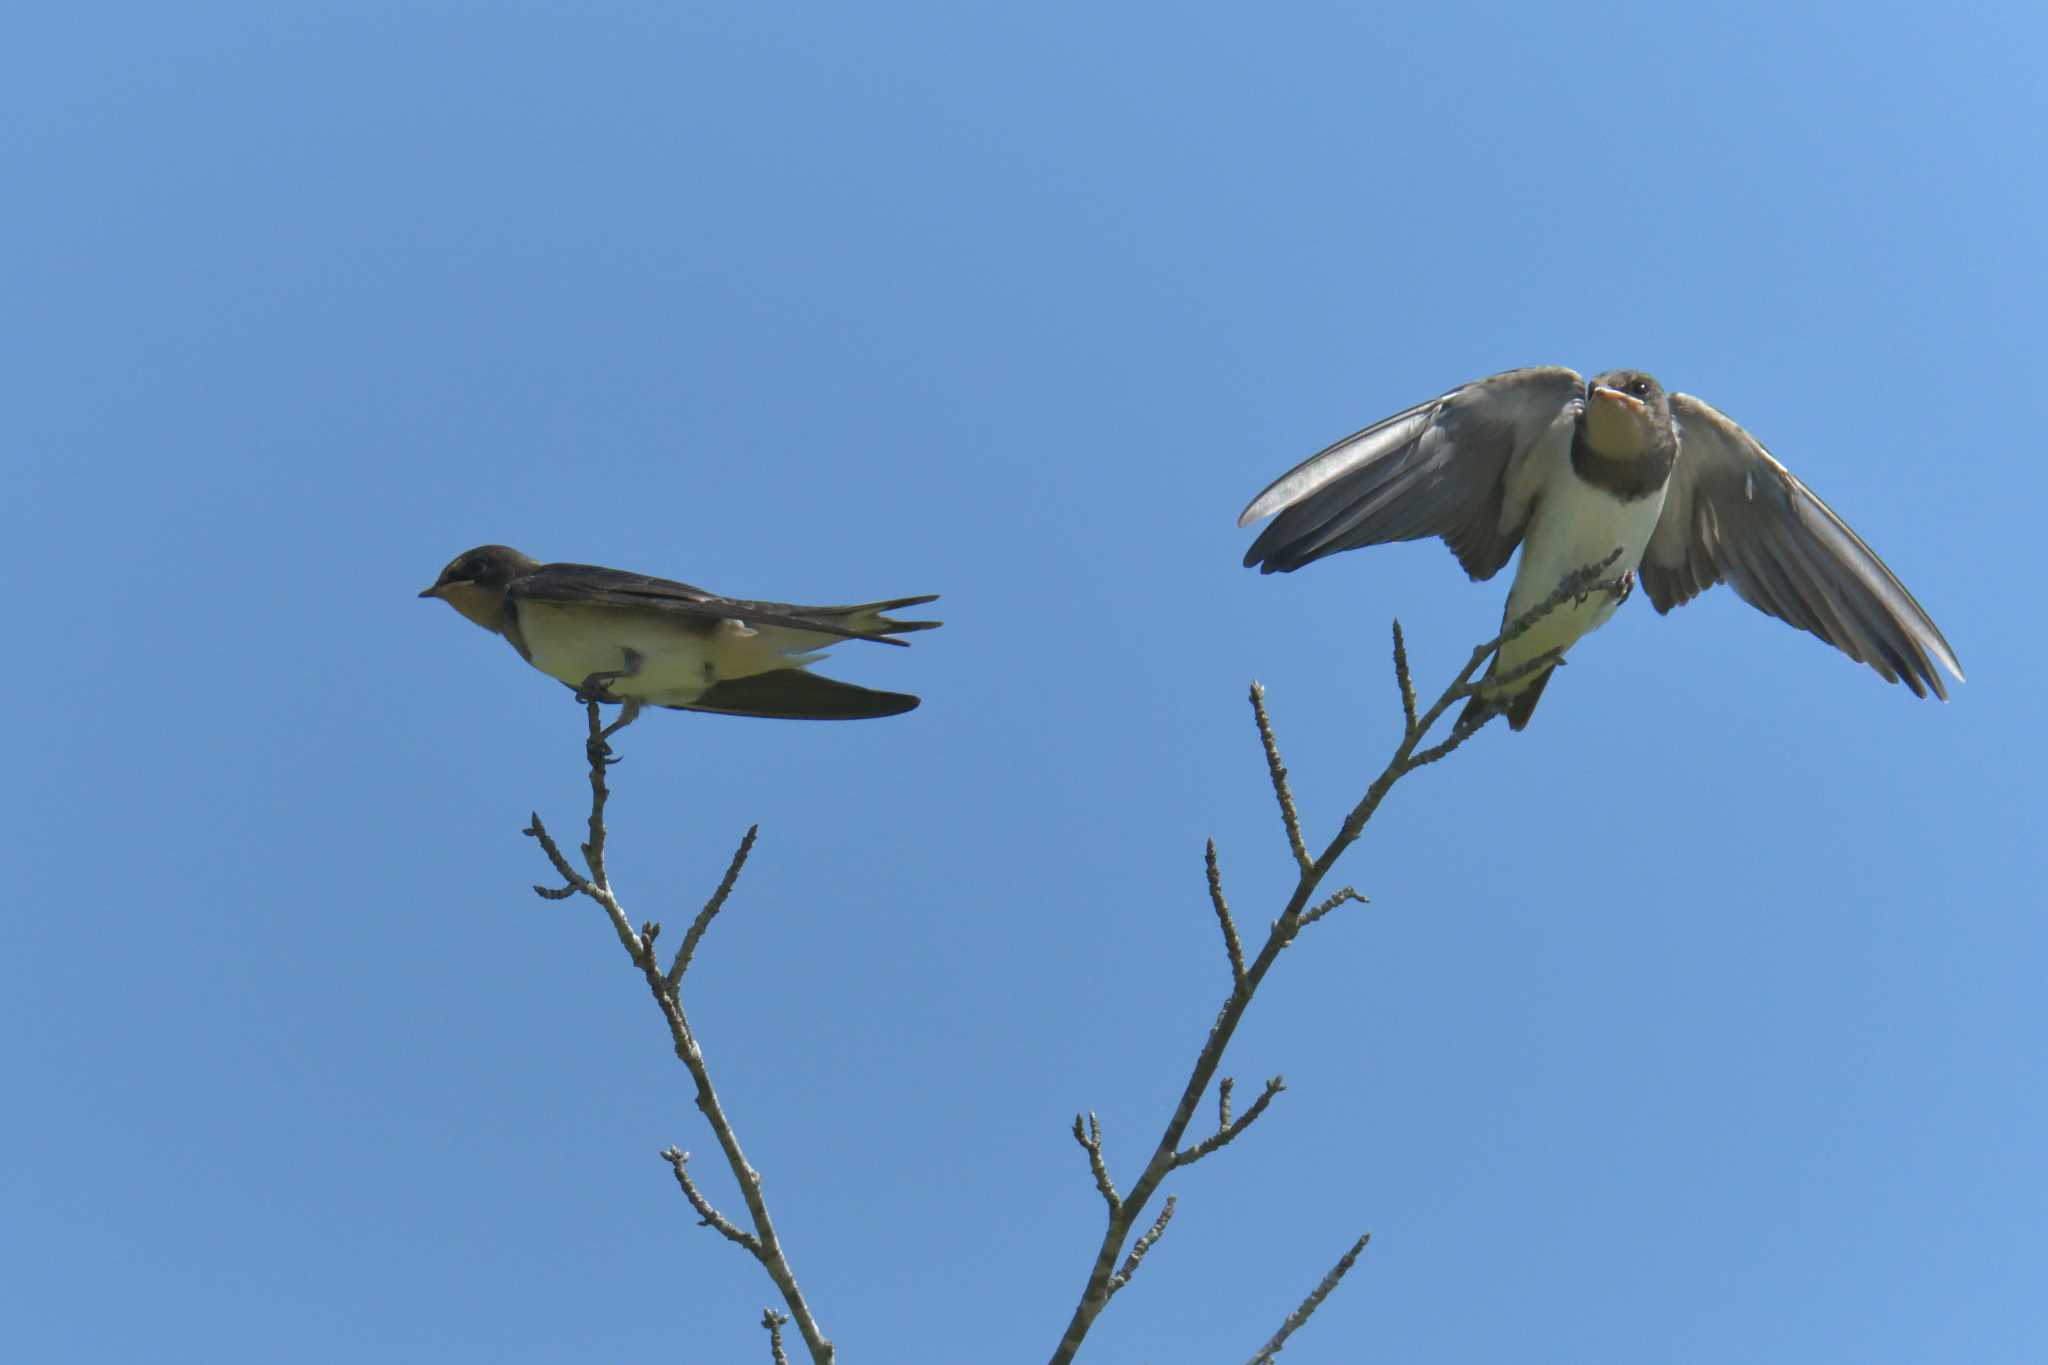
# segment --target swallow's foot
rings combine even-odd
[[[1604,593],[1613,598],[1617,606],[1626,601],[1633,592],[1636,580],[1636,572],[1631,570],[1614,579],[1588,586],[1585,591],[1574,594],[1571,600],[1574,607],[1582,607],[1597,593]]]
[[[620,679],[638,676],[644,659],[638,651],[628,648],[623,650],[624,667],[618,670],[594,672],[586,676],[576,688],[576,701],[585,704],[596,702],[611,704],[627,700],[611,693],[611,684]]]
[[[608,741],[611,736],[636,720],[641,710],[641,703],[635,699],[623,699],[622,709],[618,718],[587,741],[587,755],[592,766],[608,766],[622,760],[615,756]]]

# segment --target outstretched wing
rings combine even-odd
[[[565,563],[546,565],[512,582],[507,593],[516,601],[609,606],[666,612],[702,620],[707,629],[720,620],[740,620],[751,626],[776,626],[851,639],[867,639],[899,646],[907,642],[888,637],[898,633],[934,628],[939,622],[898,620],[882,615],[885,611],[937,600],[934,594],[865,604],[816,607],[728,598],[679,582],[597,566]]]
[[[1744,429],[1712,406],[1690,395],[1674,394],[1671,401],[1681,446],[1659,521],[1640,567],[1640,581],[1656,609],[1662,614],[1724,580],[1750,605],[1825,640],[1891,682],[1903,682],[1918,696],[1947,696],[1936,662],[1961,681],[1964,675],[1947,640],[1909,591],[1852,529]]]
[[[1327,448],[1276,480],[1243,511],[1240,527],[1278,513],[1247,551],[1244,563],[1266,572],[1291,571],[1328,554],[1368,545],[1442,536],[1472,579],[1489,579],[1507,562],[1520,540],[1531,509],[1533,491],[1516,480],[1533,448],[1584,394],[1584,380],[1571,369],[1553,366],[1514,370],[1471,383],[1385,419]]]

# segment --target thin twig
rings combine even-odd
[[[701,1225],[710,1227],[757,1257],[761,1254],[760,1242],[753,1235],[739,1228],[712,1206],[688,1173],[687,1164],[690,1154],[672,1146],[659,1154],[671,1165],[675,1179],[692,1208],[698,1213]]]
[[[1518,617],[1503,632],[1497,644],[1503,646],[1514,641],[1569,599],[1582,603],[1594,591],[1604,591],[1619,598],[1626,596],[1625,575],[1619,580],[1602,581],[1601,575],[1621,557],[1623,550],[1618,546],[1599,561],[1585,565],[1564,575],[1552,593]]]
[[[1163,1234],[1174,1215],[1177,1205],[1177,1196],[1169,1195],[1164,1201],[1160,1212],[1149,1229],[1138,1237],[1125,1261],[1110,1283],[1109,1293],[1113,1295],[1129,1284],[1147,1253]]]
[[[1269,775],[1280,809],[1289,845],[1298,867],[1305,873],[1311,865],[1303,838],[1296,806],[1288,779],[1288,773],[1278,750],[1277,741],[1264,704],[1264,687],[1254,681],[1250,688],[1250,697],[1269,770]]]
[[[1416,698],[1401,625],[1397,618],[1392,625],[1394,669],[1404,717],[1404,732],[1414,732],[1417,723]]]
[[[1278,1330],[1247,1365],[1269,1365],[1282,1350],[1287,1339],[1307,1321],[1352,1267],[1369,1241],[1370,1233],[1360,1236],[1295,1311],[1290,1314]]]
[[[669,990],[677,989],[706,930],[725,904],[755,843],[759,828],[757,823],[749,828],[732,857],[727,870],[716,891],[693,921],[665,977]]]
[[[1121,1202],[1108,1171],[1103,1154],[1101,1128],[1097,1115],[1091,1111],[1086,1117],[1085,1131],[1082,1116],[1077,1114],[1072,1130],[1074,1137],[1087,1153],[1091,1170],[1098,1190],[1106,1201],[1113,1216],[1117,1213]]]
[[[587,703],[589,778],[592,791],[592,803],[588,823],[589,837],[582,849],[593,882],[600,886],[609,885],[605,864],[606,828],[603,817],[609,794],[606,775],[608,765],[602,732],[603,728],[598,702]]]
[[[556,842],[546,830],[537,812],[530,814],[530,824],[522,833],[538,840],[545,854],[564,880],[565,885],[559,888],[548,888],[535,884],[532,889],[541,897],[560,901],[587,889],[587,881],[571,867]]]
[[[1226,1118],[1218,1131],[1192,1148],[1174,1153],[1170,1161],[1171,1169],[1193,1164],[1234,1140],[1261,1116],[1275,1096],[1286,1088],[1282,1076],[1269,1079],[1261,1095],[1233,1122]]]
[[[1232,972],[1233,986],[1242,986],[1245,971],[1242,946],[1223,892],[1215,842],[1212,838],[1207,843],[1205,856],[1208,888],[1213,907],[1218,918]]]
[[[770,1334],[771,1354],[773,1365],[788,1365],[788,1360],[783,1348],[780,1328],[789,1322],[788,1315],[774,1311],[771,1307],[763,1309],[762,1325]]]
[[[1301,925],[1305,928],[1319,920],[1341,905],[1348,902],[1369,903],[1369,898],[1358,892],[1352,886],[1346,886],[1328,897],[1301,917]]]

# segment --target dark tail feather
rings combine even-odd
[[[769,718],[831,720],[876,718],[904,713],[918,707],[921,699],[912,695],[869,689],[792,668],[721,682],[708,689],[696,702],[673,709]]]
[[[1495,712],[1505,713],[1511,729],[1518,732],[1525,729],[1544,690],[1555,671],[1554,666],[1537,675],[1520,690],[1503,700],[1492,699],[1481,693],[1470,698],[1457,723],[1461,727],[1475,726]]]
[[[899,620],[883,615],[888,611],[922,605],[939,599],[937,593],[869,603],[804,609],[806,615],[829,621],[838,628],[849,630],[858,638],[902,646],[908,642],[889,638],[894,635],[937,628],[944,623],[934,620]]]
[[[1524,689],[1510,697],[1504,705],[1511,730],[1520,731],[1526,727],[1540,698],[1555,670],[1554,666],[1535,677]]]
[[[857,605],[847,609],[855,611],[872,611],[881,612],[920,605],[939,600],[940,594],[926,594]]]

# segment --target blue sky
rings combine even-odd
[[[622,738],[611,865],[630,912],[681,928],[753,821],[761,846],[690,976],[690,1006],[812,1303],[848,1361],[1039,1360],[1050,1352],[1083,1279],[1102,1210],[1065,1125],[1095,1108],[1126,1183],[1156,1135],[1226,985],[1199,857],[1212,834],[1247,931],[1277,912],[1291,880],[1243,693],[1262,678],[1314,838],[1326,838],[1396,737],[1386,626],[1401,617],[1426,685],[1492,630],[1507,581],[1470,585],[1437,544],[1377,548],[1266,579],[1240,569],[1235,513],[1269,478],[1335,437],[1463,380],[1522,363],[1644,367],[1741,420],[1842,513],[1920,595],[1971,673],[1948,705],[1919,701],[1720,591],[1663,619],[1639,599],[1575,653],[1526,734],[1498,728],[1400,788],[1338,874],[1372,896],[1308,933],[1256,1003],[1225,1070],[1290,1088],[1238,1147],[1170,1181],[1181,1214],[1084,1359],[1244,1359],[1359,1231],[1375,1240],[1288,1361],[2017,1361],[2043,1358],[2044,1078],[2039,602],[2030,590],[2043,478],[2039,9],[1897,6],[875,6],[462,5],[48,6],[9,25],[0,253],[15,661],[4,814],[14,849],[0,969],[12,1118],[0,1140],[0,1332],[24,1361],[765,1361],[758,1268],[692,1221],[656,1152],[691,1147],[714,1199],[738,1211],[652,1007],[593,907],[537,902],[529,810],[567,832],[583,812],[579,711],[500,643],[416,594],[454,553],[485,540],[795,601],[941,592],[946,627],[903,651],[843,647],[825,672],[926,697],[911,717],[835,727],[654,714]]]

